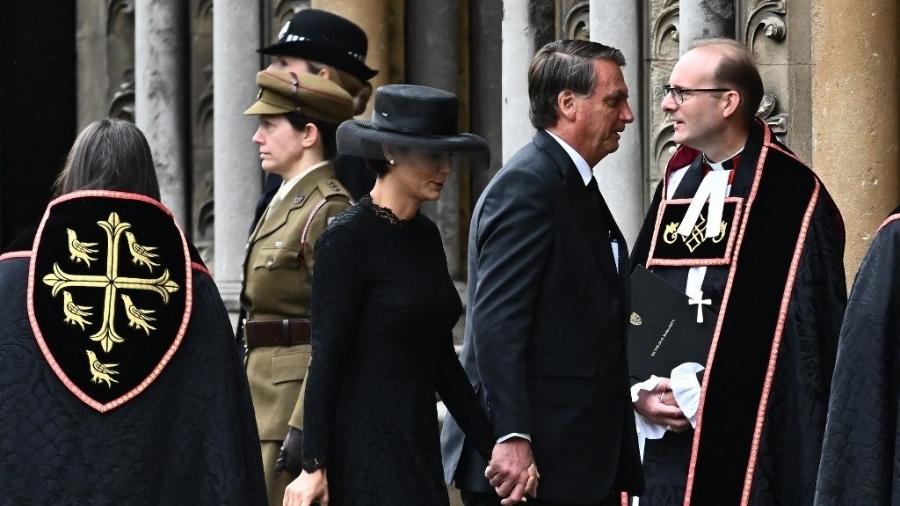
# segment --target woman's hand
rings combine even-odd
[[[538,484],[540,477],[536,464],[532,463],[528,470],[529,477],[525,489],[525,494],[532,497],[537,497],[537,492]]]
[[[329,502],[327,479],[324,468],[311,473],[302,471],[299,477],[292,481],[286,489],[283,501],[283,506],[310,506],[317,504],[320,506],[328,506]]]

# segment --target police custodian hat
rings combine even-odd
[[[256,82],[260,89],[255,103],[244,111],[244,115],[273,115],[293,112],[309,118],[336,125],[353,116],[353,103],[349,94],[334,82],[313,74],[298,75],[284,70],[264,70],[257,73]]]
[[[272,55],[288,55],[317,62],[334,67],[349,73],[362,81],[368,81],[378,73],[365,65],[368,42],[366,34],[358,25],[347,19],[332,13],[316,9],[303,9],[293,16],[280,31],[278,41],[274,44],[257,51],[263,54]]]

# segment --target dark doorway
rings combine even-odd
[[[24,230],[37,224],[50,197],[52,184],[76,135],[75,0],[59,0],[49,3],[30,0],[8,0],[3,3],[0,19],[0,250]]]

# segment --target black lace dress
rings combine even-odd
[[[390,211],[374,205],[368,196],[338,217],[320,238],[316,250],[312,292],[313,356],[306,380],[303,468],[308,471],[326,466],[331,505],[447,505],[448,499],[443,481],[435,391],[482,452],[490,452],[493,442],[491,429],[452,347],[451,330],[462,310],[460,301],[448,273],[440,236],[434,223],[421,214],[408,221],[398,220]]]

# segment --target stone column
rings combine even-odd
[[[900,84],[900,28],[900,7],[895,0],[859,0],[850,10],[842,0],[824,0],[814,3],[812,15],[812,166],[821,177],[842,213],[846,227],[845,265],[848,279],[851,283],[878,226],[884,218],[900,201],[900,100],[897,95]]]
[[[629,102],[636,120],[627,127],[620,141],[619,149],[602,160],[594,170],[605,198],[628,243],[632,247],[643,219],[643,167],[642,124],[643,82],[641,78],[641,18],[639,0],[590,0],[590,39],[617,48],[623,52],[628,64],[622,69],[629,92]]]
[[[408,2],[405,13],[406,33],[406,50],[405,59],[406,83],[429,86],[459,94],[460,51],[459,44],[459,0],[443,0],[438,2]],[[423,212],[436,222],[441,232],[450,274],[453,279],[462,279],[460,208],[460,170],[452,170],[445,184],[439,202],[423,204]]]
[[[471,175],[471,199],[474,204],[492,177],[501,166],[502,156],[502,121],[503,113],[501,84],[497,78],[497,69],[502,67],[502,35],[496,28],[501,22],[503,9],[502,0],[475,0],[470,2],[469,38],[470,56],[470,82],[471,98],[470,105],[471,131],[485,138],[490,146],[491,154],[490,168],[485,171],[473,171]]]
[[[535,30],[529,23],[529,2],[521,0],[503,0],[503,16],[501,24],[502,46],[501,82],[503,107],[502,118],[502,161],[504,162],[531,140],[534,130],[528,118],[529,104],[527,80],[528,67],[535,50],[534,44]]]
[[[685,53],[694,39],[720,37],[735,38],[735,0],[680,0],[679,5],[679,47],[681,55]]]
[[[243,110],[251,104],[256,96],[255,76],[260,67],[260,59],[255,51],[261,44],[260,10],[257,3],[244,0],[215,0],[213,22],[214,152],[214,204],[215,276],[218,287],[229,311],[234,312],[239,309],[239,298],[246,241],[254,214],[255,204],[261,193],[258,152],[251,140],[257,123],[257,118],[242,115]]]
[[[135,123],[144,133],[149,143],[154,159],[161,192],[162,201],[173,213],[178,224],[185,230],[189,230],[186,190],[187,180],[187,100],[186,59],[188,52],[187,35],[187,4],[179,0],[136,0],[135,5]]]

